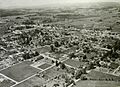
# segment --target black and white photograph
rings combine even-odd
[[[120,87],[120,0],[0,0],[0,87]]]

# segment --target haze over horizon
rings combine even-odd
[[[120,2],[120,0],[0,0],[0,8],[4,8],[19,7],[28,7],[37,6],[48,5],[48,6],[53,4],[60,5],[64,4],[64,5],[69,3],[70,4],[79,3],[83,3],[98,2]]]

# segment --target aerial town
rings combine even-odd
[[[0,87],[120,87],[120,4],[116,3],[107,5],[107,3],[100,3],[98,7],[94,7],[94,6],[90,8],[80,7],[77,4],[75,7],[53,8],[45,8],[41,9],[37,8],[33,9],[29,8],[30,9],[0,9]]]

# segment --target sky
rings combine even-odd
[[[116,2],[120,2],[120,0],[0,0],[0,8],[9,7],[26,7],[31,6],[29,7],[36,6],[46,5],[57,4],[55,5],[59,4],[57,5],[61,4],[74,3],[76,3],[89,2],[87,3],[92,2],[114,2],[112,1]]]

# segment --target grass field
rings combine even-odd
[[[74,87],[120,87],[120,83],[119,82],[109,81],[78,81]]]
[[[7,76],[16,81],[18,81],[18,82],[23,80],[31,76],[32,75],[33,75],[38,72],[41,71],[37,69],[30,66],[31,62],[27,61],[24,62],[19,64],[18,64],[14,66],[13,66],[1,71],[0,72],[1,73]]]

